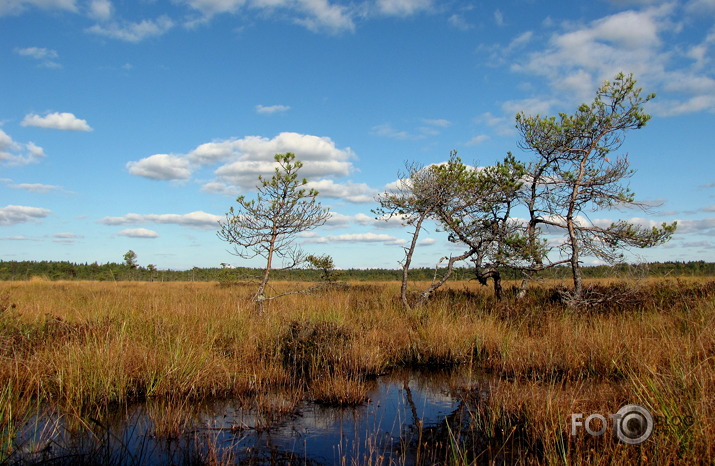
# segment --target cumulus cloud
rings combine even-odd
[[[207,213],[202,211],[197,211],[186,214],[140,214],[132,213],[119,217],[106,217],[100,220],[99,223],[112,226],[121,225],[136,225],[149,223],[164,224],[170,224],[208,230],[217,228],[219,221],[224,219],[224,217]]]
[[[8,226],[17,224],[37,221],[48,216],[51,212],[50,210],[36,207],[12,205],[9,205],[0,209],[0,226]]]
[[[0,129],[0,161],[8,165],[23,165],[38,162],[41,158],[45,157],[44,150],[32,142],[24,144],[16,142],[6,133]]]
[[[708,33],[701,43],[694,46],[672,49],[669,34],[678,35],[682,26],[675,14],[679,11],[675,2],[669,2],[634,10],[623,11],[597,19],[586,24],[566,23],[546,41],[544,47],[514,61],[512,70],[527,74],[545,77],[550,83],[552,92],[560,103],[572,104],[590,100],[594,91],[604,80],[611,79],[619,72],[632,72],[642,83],[644,88],[658,91],[660,97],[650,104],[650,109],[655,115],[665,116],[715,110],[715,80],[707,72],[708,51],[714,46],[715,35]],[[512,50],[504,46],[499,52],[506,55]],[[694,59],[696,66],[689,66]],[[539,100],[550,102],[547,98]]]
[[[126,167],[132,175],[158,180],[181,180],[190,178],[191,173],[188,160],[178,156],[166,154],[156,154],[134,162],[127,162]]]
[[[324,225],[324,228],[330,228],[337,229],[346,227],[350,225],[354,217],[342,214],[337,212],[331,211],[329,217]]]
[[[304,163],[300,174],[309,179],[335,176],[340,177],[349,175],[353,168],[350,159],[354,157],[352,152],[349,148],[344,150],[337,149],[333,141],[328,138],[292,133],[282,133],[272,139],[254,136],[232,141],[226,143],[227,149],[230,148],[232,155],[237,155],[237,160],[226,164],[218,168],[215,173],[220,180],[246,189],[250,189],[255,186],[258,175],[271,176],[274,172],[276,165],[274,158],[274,154],[290,152],[295,153],[298,159]],[[189,158],[194,158],[195,154],[189,154]]]
[[[305,186],[308,188],[316,189],[321,197],[338,198],[354,203],[369,203],[374,202],[374,199],[378,192],[364,183],[357,183],[349,182],[340,184],[328,179],[323,179],[316,181],[311,181]]]
[[[378,218],[361,213],[353,215],[346,215],[335,212],[331,212],[331,215],[325,224],[325,228],[330,228],[335,229],[348,227],[349,225],[354,224],[381,229],[396,228],[402,229],[404,222],[404,216],[400,215],[394,215],[390,217],[383,216]]]
[[[89,125],[86,120],[77,118],[74,114],[66,112],[61,113],[57,112],[49,113],[44,116],[33,114],[26,115],[21,123],[22,126],[28,126],[69,131],[92,131],[92,129]]]
[[[116,234],[119,236],[124,236],[132,238],[139,238],[152,239],[160,236],[155,231],[143,228],[136,228],[134,229],[125,229]]]
[[[274,105],[270,106],[258,105],[256,107],[256,112],[260,114],[270,114],[287,112],[292,107],[284,105]]]
[[[205,183],[202,187],[200,191],[213,194],[218,194],[235,197],[241,192],[234,186],[228,185],[225,183],[216,181]]]
[[[616,72],[626,69],[637,72],[649,66],[648,60],[659,58],[656,53],[661,42],[658,34],[663,18],[669,12],[661,8],[641,11],[626,11],[598,19],[585,26],[552,35],[545,50],[532,53],[526,61],[514,66],[516,70],[545,75],[554,80],[570,75],[563,72],[568,69],[572,72],[582,70],[597,74],[599,80],[611,78]]]
[[[306,238],[304,242],[309,243],[382,243],[386,245],[397,245],[406,243],[406,240],[397,238],[386,234],[378,234],[369,232],[367,233],[353,233],[337,235],[317,236]]]
[[[297,10],[301,15],[293,21],[315,32],[319,32],[323,31],[331,33],[339,33],[345,31],[354,31],[355,26],[349,11],[345,6],[335,4],[331,4],[328,0],[298,0],[297,5]]]
[[[258,136],[250,136],[239,139],[220,140],[203,144],[186,154],[177,155],[157,154],[137,161],[129,162],[127,167],[131,174],[159,180],[184,180],[189,178],[193,172],[205,166],[220,165],[214,172],[218,179],[205,185],[204,190],[210,192],[229,192],[228,186],[249,190],[255,187],[259,175],[271,177],[277,165],[274,159],[275,154],[293,152],[304,165],[300,172],[302,176],[312,180],[328,177],[341,177],[349,175],[353,169],[351,160],[355,157],[350,148],[338,149],[330,138],[289,132],[283,132],[271,139]]]
[[[678,220],[678,224],[676,234],[694,234],[715,235],[715,217],[692,220]]]
[[[88,32],[99,35],[128,42],[137,43],[151,37],[155,37],[163,35],[173,28],[175,24],[169,17],[163,15],[158,18],[153,20],[143,20],[139,22],[114,22],[97,24],[87,29]]]

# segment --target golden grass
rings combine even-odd
[[[52,402],[63,412],[81,417],[100,412],[113,404],[152,398],[171,407],[193,400],[234,397],[247,400],[268,412],[294,409],[302,398],[338,404],[358,404],[366,395],[365,376],[376,375],[397,367],[471,365],[475,374],[491,373],[487,400],[476,400],[473,428],[494,439],[514,429],[539,462],[626,463],[645,458],[659,462],[715,458],[715,281],[697,280],[590,281],[600,291],[620,296],[618,303],[604,303],[579,311],[559,304],[555,298],[559,282],[537,282],[525,300],[496,302],[488,288],[465,282],[449,283],[425,308],[407,312],[399,305],[399,283],[361,283],[308,295],[292,295],[270,303],[265,314],[259,317],[250,299],[255,289],[246,285],[220,286],[214,283],[52,282],[41,280],[0,284],[0,388],[0,446],[7,455],[16,430],[40,402]],[[617,443],[612,437],[570,436],[570,413],[614,413],[625,403],[640,403],[661,419],[693,418],[691,425],[658,425],[651,439],[637,447]],[[184,424],[183,417],[155,415],[157,435],[176,436]],[[277,292],[297,286],[293,283],[275,282]],[[465,446],[457,446],[460,460],[477,456],[467,454]],[[287,395],[275,401],[276,390]]]

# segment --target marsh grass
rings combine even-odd
[[[492,382],[475,386],[475,379],[454,390],[475,406],[464,424],[453,428],[447,462],[465,464],[508,451],[517,442],[533,461],[547,463],[633,462],[645,459],[662,462],[714,459],[715,450],[715,281],[666,279],[631,282],[594,279],[585,295],[594,297],[586,308],[574,309],[561,302],[559,281],[538,282],[523,301],[508,297],[498,303],[489,290],[472,283],[454,283],[439,292],[425,308],[405,312],[399,303],[399,283],[365,283],[325,289],[316,294],[288,296],[270,303],[262,317],[255,314],[250,287],[210,283],[58,282],[39,280],[0,284],[0,443],[3,459],[12,455],[18,430],[44,402],[72,418],[87,419],[118,405],[151,399],[159,407],[153,416],[156,436],[179,436],[189,422],[178,413],[185,404],[215,398],[239,398],[264,415],[263,425],[270,425],[275,415],[295,410],[303,399],[348,406],[364,400],[370,378],[400,368],[467,366],[477,374],[490,374]],[[656,426],[652,438],[638,446],[622,445],[611,436],[570,435],[570,413],[614,413],[625,403],[640,403],[665,422]],[[693,418],[689,425],[672,423],[672,419]],[[275,282],[276,291],[296,285]]]

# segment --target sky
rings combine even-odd
[[[333,215],[325,225],[296,239],[307,253],[332,255],[337,268],[398,268],[411,233],[396,220],[375,219],[376,196],[396,181],[408,161],[424,165],[446,161],[453,149],[470,165],[487,167],[511,152],[526,162],[534,155],[519,149],[514,117],[519,112],[544,115],[575,112],[579,104],[591,101],[598,86],[619,72],[632,73],[644,91],[658,96],[645,107],[653,117],[646,127],[628,133],[618,154],[627,155],[635,174],[627,184],[650,208],[590,212],[593,223],[624,219],[646,226],[678,220],[678,231],[668,244],[627,255],[628,261],[715,260],[715,0],[473,1],[383,0],[0,0],[0,260],[64,260],[74,262],[121,262],[128,249],[136,252],[138,263],[164,269],[262,265],[260,261],[239,259],[215,232],[238,195],[254,196],[258,174],[271,175],[275,153],[293,152],[304,164],[302,171]],[[433,267],[440,257],[461,252],[431,225],[423,234],[413,265]]]

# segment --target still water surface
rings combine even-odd
[[[171,464],[204,463],[213,461],[264,464],[347,464],[386,463],[407,464],[444,462],[450,454],[447,445],[462,442],[462,430],[469,424],[471,412],[456,387],[468,387],[472,394],[480,392],[471,373],[398,371],[370,382],[367,402],[353,407],[336,407],[320,405],[309,401],[282,402],[280,393],[272,394],[275,404],[289,407],[266,414],[236,400],[225,400],[171,407],[154,400],[125,407],[99,419],[90,418],[79,421],[60,415],[46,415],[30,423],[18,440],[18,448],[10,459],[10,463],[49,461],[53,464]],[[171,425],[179,426],[173,433],[162,435],[160,425],[169,425],[164,430],[171,432]]]

